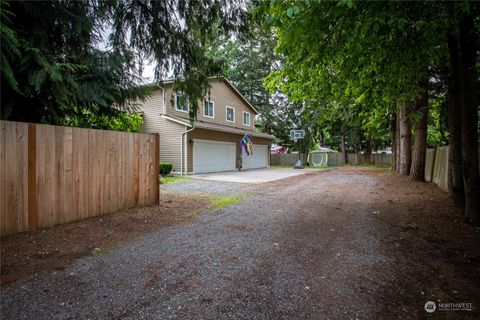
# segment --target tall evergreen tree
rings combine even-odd
[[[119,109],[128,110],[135,107],[134,101],[147,95],[150,87],[138,86],[141,74],[141,60],[152,59],[157,62],[156,78],[160,79],[171,73],[178,79],[176,86],[185,92],[192,103],[192,117],[196,112],[197,102],[208,90],[208,77],[220,70],[217,62],[207,56],[205,44],[211,36],[214,25],[224,32],[234,32],[241,29],[244,15],[244,4],[236,1],[137,1],[129,0],[107,1],[84,1],[63,0],[59,1],[21,1],[11,2],[1,1],[2,71],[2,103],[1,118],[6,119],[58,123],[76,108],[89,109],[101,114],[115,113]],[[107,44],[104,36],[109,35]],[[99,50],[100,45],[107,49]]]

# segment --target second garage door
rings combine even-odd
[[[235,155],[236,145],[233,143],[218,141],[197,140],[193,139],[193,173],[203,173],[235,170]]]
[[[242,169],[264,168],[268,166],[268,146],[266,145],[252,144],[253,154],[248,156],[242,149]]]

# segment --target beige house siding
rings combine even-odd
[[[203,129],[196,129],[191,132],[187,134],[188,138],[187,153],[188,173],[193,172],[193,140],[196,139],[216,141],[231,142],[236,143],[236,169],[238,169],[240,165],[241,155],[241,151],[240,142],[243,137],[243,135],[234,134],[230,133],[215,131]],[[270,146],[270,140],[263,138],[257,138],[253,137],[254,144],[265,145]],[[270,158],[267,154],[268,164],[270,166]],[[270,148],[267,148],[268,153]]]
[[[225,81],[220,79],[209,80],[211,85],[210,95],[204,98],[214,102],[214,118],[206,117],[204,115],[204,106],[202,102],[198,110],[197,116],[199,121],[210,122],[231,126],[247,130],[253,130],[254,124],[255,113]],[[175,110],[175,94],[172,89],[172,84],[166,86],[166,105],[167,115],[170,115],[187,119],[189,118],[189,113]],[[234,123],[226,121],[226,106],[233,107],[235,110],[235,121]],[[250,125],[248,126],[243,125],[243,112],[247,112],[250,113]]]
[[[234,142],[236,147],[237,170],[241,163],[241,150],[239,142],[244,135],[198,128],[187,135],[187,147],[182,146],[181,134],[188,129],[185,125],[163,118],[163,114],[184,119],[189,122],[189,113],[175,110],[175,94],[171,83],[167,83],[154,91],[149,99],[142,103],[141,111],[143,111],[144,123],[142,127],[142,132],[153,133],[160,133],[160,162],[172,162],[174,171],[180,172],[182,165],[182,152],[187,154],[187,169],[190,174],[193,170],[193,139],[199,139],[215,141]],[[211,88],[210,93],[206,98],[214,103],[214,118],[204,116],[203,102],[199,107],[198,114],[198,122],[213,123],[237,128],[243,131],[253,131],[254,126],[255,112],[233,88],[224,79],[210,79]],[[235,108],[235,123],[226,121],[226,106]],[[254,144],[270,146],[270,139],[254,137]],[[243,112],[250,112],[250,126],[243,125]],[[266,156],[269,162],[269,155]]]
[[[185,126],[179,124],[165,119],[161,115],[163,107],[163,89],[158,89],[153,92],[149,99],[146,100],[142,105],[141,110],[143,113],[143,117],[144,123],[142,127],[142,132],[149,133],[160,133],[160,162],[171,162],[173,166],[173,171],[180,171],[181,167],[181,157],[180,153],[181,141],[181,132],[185,131]]]
[[[163,101],[163,92],[160,88],[159,90],[155,90],[152,94],[145,102],[141,102],[141,107],[140,109],[143,113],[143,118],[144,122],[141,131],[147,133],[158,133],[160,126],[160,119],[161,119],[160,115],[162,111]]]
[[[160,141],[160,162],[168,162],[172,163],[173,167],[173,171],[180,172],[181,168],[181,133],[185,131],[185,126],[160,117],[160,122],[159,124],[161,128]]]

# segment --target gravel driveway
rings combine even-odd
[[[409,250],[397,235],[393,236],[390,221],[378,218],[379,202],[378,190],[385,187],[385,182],[378,172],[372,174],[367,170],[338,169],[328,172],[317,172],[262,185],[250,186],[204,181],[188,181],[169,186],[170,190],[189,192],[201,191],[222,194],[249,192],[252,196],[234,205],[199,217],[195,222],[171,227],[142,238],[102,256],[84,258],[66,270],[42,275],[32,282],[19,283],[3,292],[1,298],[2,319],[130,318],[135,319],[274,319],[281,318],[312,319],[365,319],[422,318],[426,316],[422,305],[440,290],[448,291],[458,285],[468,286],[455,299],[478,299],[478,278],[463,279],[463,273],[448,274],[452,280],[421,290],[417,287],[441,274],[443,269],[451,271],[442,260],[436,261],[436,276],[409,270],[410,262],[402,260]],[[478,313],[450,313],[449,317],[476,317]]]
[[[224,196],[235,195],[246,193],[248,193],[248,191],[253,189],[251,185],[241,183],[237,183],[205,180],[195,179],[188,180],[169,184],[161,184],[161,191],[168,191],[188,193],[201,193]]]

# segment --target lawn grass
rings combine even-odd
[[[187,177],[171,176],[162,176],[161,179],[161,183],[164,184],[168,184],[181,182],[190,180],[192,179]]]

